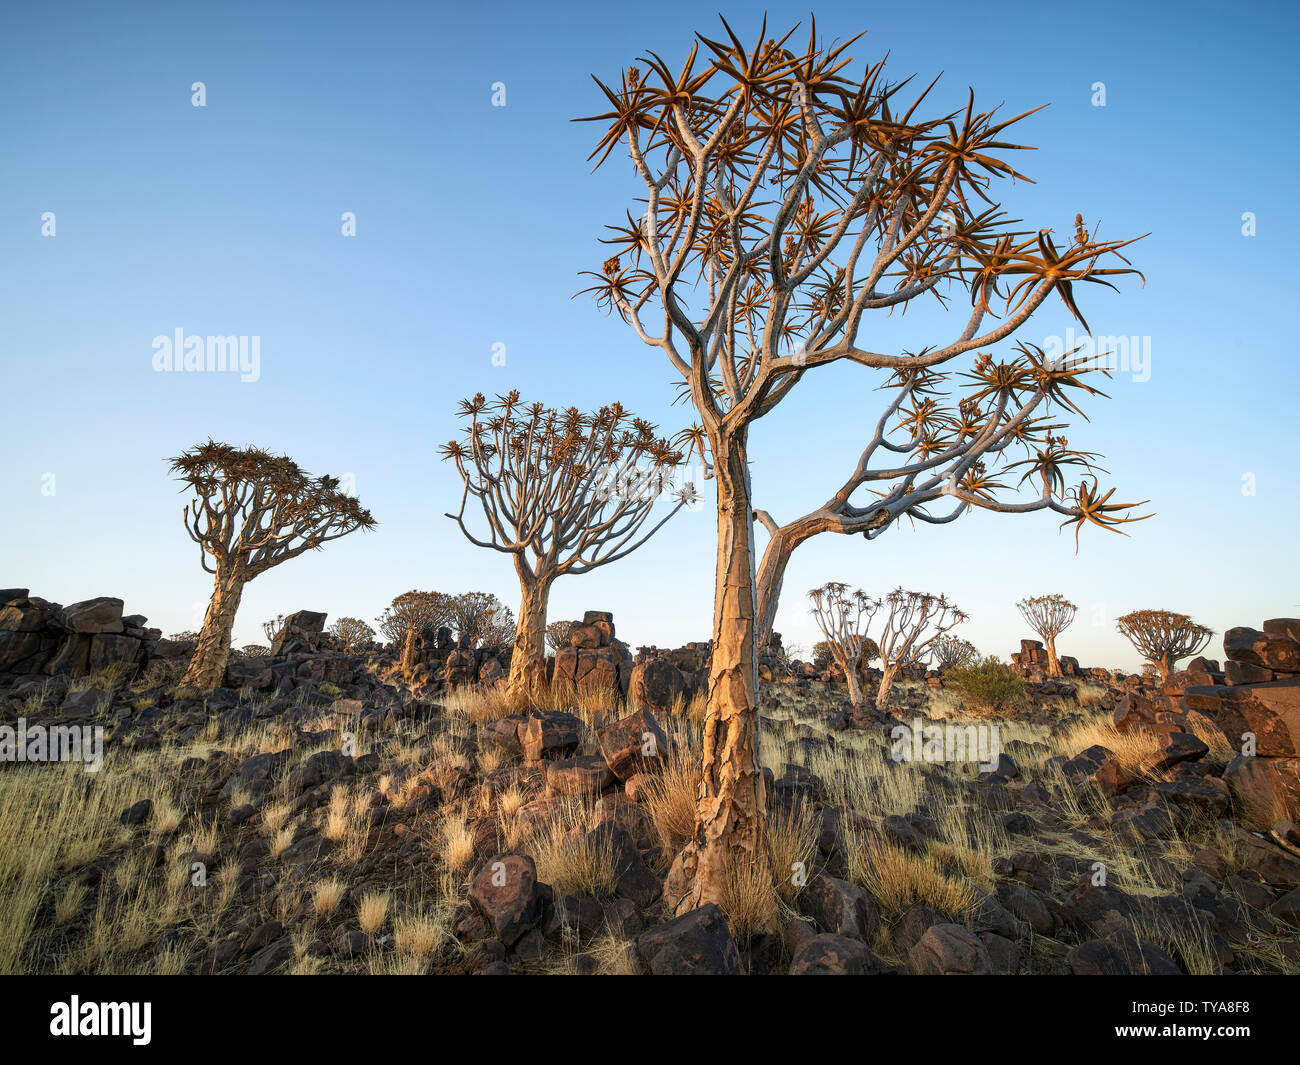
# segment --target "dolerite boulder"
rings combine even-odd
[[[682,671],[664,658],[654,658],[634,666],[630,676],[628,692],[628,700],[631,705],[662,716],[671,713],[676,705],[687,697],[687,683]]]
[[[880,973],[886,967],[862,942],[842,935],[830,934],[821,934],[808,937],[794,954],[789,971],[789,975],[862,975]]]
[[[635,941],[635,955],[643,969],[653,975],[741,975],[743,971],[740,955],[722,911],[715,904],[709,903],[642,933]]]
[[[102,633],[115,634],[124,632],[122,613],[124,605],[123,600],[110,597],[100,597],[72,604],[64,609],[65,622],[70,630],[76,633],[93,635]]]
[[[614,777],[603,758],[592,755],[552,760],[545,762],[545,777],[548,790],[551,794],[597,796],[614,782]]]
[[[1300,678],[1248,685],[1187,687],[1183,697],[1187,708],[1200,710],[1211,715],[1234,748],[1241,749],[1244,733],[1251,733],[1255,740],[1255,754],[1267,757],[1287,757],[1300,755]]]
[[[276,774],[290,757],[290,749],[285,749],[281,751],[260,753],[245,760],[226,782],[220,793],[221,798],[228,798],[237,790],[243,790],[256,799],[266,794],[274,786]]]
[[[618,693],[626,696],[635,661],[626,645],[614,639],[613,615],[602,611],[587,611],[582,624],[574,626],[570,633],[569,646],[561,648],[555,656],[552,671],[552,682],[574,688],[583,694]]]
[[[560,711],[537,710],[532,712],[524,722],[518,726],[517,736],[526,760],[531,763],[567,758],[574,754],[580,745],[582,723],[575,715]]]
[[[500,854],[488,860],[473,878],[469,893],[470,899],[487,920],[498,938],[509,948],[541,922],[544,916],[544,896],[538,883],[535,864],[529,856],[517,854]]]
[[[986,946],[974,933],[957,924],[937,924],[927,929],[908,954],[908,966],[913,973],[925,975],[983,975],[992,973],[993,965]]]
[[[99,634],[91,641],[87,663],[88,670],[93,673],[114,666],[129,668],[137,664],[141,651],[141,642],[137,639],[123,635]]]
[[[5,605],[0,610],[0,630],[13,632],[34,633],[49,629],[65,632],[69,631],[61,607],[38,597],[30,598],[25,594],[5,600]]]
[[[596,736],[602,754],[612,774],[620,780],[625,781],[637,773],[657,773],[662,771],[664,763],[670,752],[668,739],[650,711],[643,707],[638,712],[596,729]]]
[[[29,597],[24,588],[0,590],[0,674],[25,675],[80,675],[114,666],[132,669],[145,666],[152,657],[161,635],[157,629],[146,629],[143,615],[122,616],[123,600],[107,597],[85,600],[66,608],[37,597]]]
[[[318,650],[328,613],[305,610],[299,610],[286,618],[282,627],[272,640],[271,653],[276,656],[298,653],[310,653]]]
[[[455,648],[449,651],[445,660],[443,679],[450,688],[473,683],[477,678],[480,665],[478,652],[472,649]]]
[[[1268,824],[1280,810],[1293,819],[1300,816],[1300,758],[1270,758],[1237,755],[1228,766],[1222,777],[1241,813],[1253,823]]]
[[[812,918],[820,932],[871,942],[879,925],[879,911],[873,898],[862,888],[852,883],[819,873],[808,881],[798,898],[799,913]]]
[[[1300,642],[1288,633],[1300,624],[1296,619],[1274,619],[1265,623],[1264,632],[1243,626],[1231,628],[1225,632],[1223,639],[1225,655],[1229,660],[1248,663],[1279,672],[1300,673]]]
[[[1074,975],[1180,975],[1181,971],[1173,960],[1161,950],[1137,938],[1129,930],[1120,930],[1102,939],[1088,940],[1070,950],[1065,960]]]

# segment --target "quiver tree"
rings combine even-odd
[[[403,675],[409,678],[417,663],[418,655],[418,639],[428,633],[435,633],[438,628],[453,625],[455,619],[453,597],[437,592],[411,590],[396,597],[376,621],[380,632],[399,652],[399,663]]]
[[[469,592],[451,597],[450,607],[453,625],[459,637],[467,639],[471,648],[482,645],[503,645],[512,642],[514,634],[514,619],[509,607],[505,606],[497,596],[483,592]]]
[[[339,641],[345,653],[354,653],[370,645],[375,635],[375,630],[363,620],[350,617],[341,617],[329,626],[328,632]]]
[[[883,673],[876,699],[876,707],[883,710],[888,706],[893,679],[901,666],[924,660],[935,643],[952,629],[966,620],[968,616],[944,597],[897,588],[884,599],[883,627],[877,639]]]
[[[764,862],[764,789],[757,753],[756,655],[770,636],[786,564],[796,546],[820,532],[860,533],[872,540],[903,518],[943,525],[974,509],[1011,513],[1051,509],[1071,524],[1118,525],[1127,509],[1098,486],[1088,453],[1069,450],[1053,418],[1098,392],[1088,382],[1092,369],[1025,343],[997,357],[985,351],[961,379],[951,373],[954,361],[1009,339],[1054,292],[1082,323],[1075,289],[1132,271],[1120,253],[1129,241],[1098,240],[1077,218],[1073,239],[1059,248],[1049,230],[1017,231],[989,195],[993,180],[1020,176],[1001,156],[1020,147],[1003,139],[1014,122],[968,104],[958,112],[921,115],[932,85],[903,101],[907,82],[886,81],[883,60],[850,75],[849,44],[822,44],[813,26],[804,47],[786,35],[745,45],[724,22],[726,40],[698,39],[680,70],[652,54],[628,67],[614,87],[598,81],[610,110],[591,119],[607,126],[591,156],[601,165],[623,146],[645,196],[606,242],[612,251],[587,290],[669,360],[700,419],[688,438],[715,480],[718,542],[712,655],[696,841],[679,859],[681,878],[694,884],[678,908],[724,900],[727,871]],[[749,432],[812,371],[842,361],[873,372],[886,397],[862,456],[823,506],[784,525],[753,506],[748,461]],[[867,312],[894,314],[926,296],[963,306],[949,337],[913,351],[874,351],[856,340]],[[1009,487],[997,478],[1023,452],[1021,484]],[[753,540],[755,516],[770,534],[760,565]],[[1084,475],[1076,488],[1066,488],[1064,472]],[[947,383],[960,384],[962,394],[947,399]]]
[[[935,640],[930,648],[930,658],[934,669],[944,671],[955,668],[976,657],[978,652],[975,646],[969,641],[959,637],[948,635],[942,635]]]
[[[1186,615],[1163,610],[1138,610],[1117,618],[1116,629],[1129,640],[1146,661],[1158,670],[1161,681],[1167,680],[1180,659],[1198,654],[1208,643],[1213,634],[1212,630],[1195,622]]]
[[[355,498],[340,491],[338,479],[330,476],[312,477],[291,460],[256,448],[241,449],[211,440],[172,459],[170,468],[198,495],[184,510],[186,532],[200,546],[203,569],[216,577],[196,649],[180,683],[201,690],[213,689],[223,681],[230,648],[230,638],[244,586],[269,568],[359,529],[370,529],[377,523]]]
[[[459,512],[449,515],[472,543],[512,555],[522,591],[507,690],[513,697],[538,699],[546,689],[546,614],[551,585],[561,576],[586,573],[627,556],[652,536],[693,494],[690,486],[677,493],[677,505],[647,529],[653,506],[667,489],[682,455],[654,433],[657,427],[630,414],[617,402],[588,415],[573,408],[558,411],[538,403],[523,405],[516,390],[489,402],[481,393],[461,404],[460,415],[466,421],[462,438],[448,443],[440,452],[455,463],[464,485]],[[466,524],[465,510],[471,498],[477,501],[486,520],[487,532],[476,536]]]
[[[829,647],[830,653],[845,675],[852,707],[856,714],[860,706],[862,694],[859,673],[860,665],[869,645],[874,646],[867,633],[871,620],[882,604],[859,589],[849,594],[847,585],[839,582],[829,582],[823,586],[809,592],[811,612]]]
[[[558,621],[547,624],[546,629],[546,644],[549,651],[555,653],[570,645],[570,640],[573,629],[582,623],[576,621]]]
[[[1055,644],[1057,636],[1073,622],[1078,607],[1058,594],[1025,598],[1017,603],[1017,607],[1031,630],[1043,640],[1049,656],[1049,675],[1057,677],[1063,676]]]
[[[262,623],[263,632],[268,644],[273,643],[275,638],[283,628],[285,623],[285,615],[279,614],[274,618]]]

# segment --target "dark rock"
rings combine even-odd
[[[796,902],[800,913],[811,918],[821,932],[854,938],[867,942],[872,941],[879,926],[879,910],[873,898],[860,886],[829,876],[818,874],[809,880]]]
[[[721,910],[716,905],[709,903],[642,933],[635,941],[635,951],[642,965],[653,975],[739,975],[743,973],[740,955]]]
[[[979,975],[993,973],[993,963],[983,942],[969,930],[957,924],[937,924],[928,929],[908,954],[908,966],[913,973],[929,975]]]
[[[862,975],[882,972],[885,967],[883,962],[877,957],[859,940],[836,934],[819,934],[806,939],[792,960],[789,970],[789,975]]]

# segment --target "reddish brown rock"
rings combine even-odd
[[[1223,777],[1243,817],[1255,825],[1271,825],[1280,815],[1295,820],[1300,819],[1300,759],[1250,757],[1239,755],[1228,765]]]
[[[569,757],[576,751],[580,743],[581,720],[575,716],[561,711],[539,711],[534,712],[524,723],[518,726],[518,738],[527,761],[534,763],[544,760]]]
[[[1269,669],[1295,673],[1300,671],[1300,641],[1278,630],[1292,619],[1275,619],[1270,623],[1274,631],[1260,631],[1244,626],[1231,628],[1225,632],[1223,640],[1225,655],[1229,660],[1252,663]]]
[[[578,756],[570,758],[546,762],[546,781],[548,789],[552,794],[575,795],[597,795],[614,782],[614,776],[601,756]]]
[[[1187,707],[1202,710],[1213,718],[1235,749],[1242,749],[1244,733],[1254,734],[1257,755],[1268,756],[1292,756],[1300,754],[1300,678],[1248,686],[1209,686],[1188,688],[1183,698]]]
[[[936,924],[927,929],[908,954],[908,967],[914,973],[926,975],[978,975],[991,974],[993,967],[987,948],[977,936],[962,926],[954,924]]]
[[[624,782],[638,773],[654,774],[662,771],[665,760],[669,754],[669,740],[648,709],[644,709],[597,729],[596,736],[602,754],[612,774]]]
[[[543,915],[543,897],[539,889],[535,864],[529,856],[516,854],[502,854],[489,859],[474,876],[469,892],[469,898],[482,913],[500,940],[509,948],[539,923]]]

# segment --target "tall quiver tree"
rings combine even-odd
[[[204,691],[216,687],[224,680],[233,627],[244,586],[270,568],[356,530],[371,528],[377,523],[357,499],[340,491],[338,479],[330,476],[312,477],[286,456],[277,456],[258,448],[241,449],[210,440],[172,459],[171,468],[197,495],[184,510],[185,530],[200,547],[203,569],[216,578],[196,648],[181,683]]]
[[[1060,251],[1047,230],[1031,234],[1011,229],[995,205],[979,211],[992,179],[1019,176],[998,154],[1018,148],[1000,139],[1012,122],[973,108],[924,120],[916,114],[929,88],[908,105],[898,103],[904,84],[885,81],[882,60],[850,78],[845,44],[824,46],[812,26],[806,47],[766,38],[766,24],[750,48],[725,25],[727,40],[698,39],[679,73],[653,53],[626,69],[617,88],[598,81],[611,109],[591,119],[608,125],[592,156],[600,167],[622,144],[645,191],[644,208],[611,229],[613,251],[587,291],[669,359],[701,421],[693,443],[707,453],[716,486],[718,544],[712,657],[696,840],[678,860],[693,886],[678,908],[725,899],[727,870],[764,862],[764,794],[757,735],[756,654],[769,636],[789,552],[824,530],[874,537],[903,516],[942,525],[974,507],[1011,512],[1051,508],[1075,523],[1116,524],[1122,509],[1092,481],[1067,492],[1061,470],[1073,464],[1090,473],[1086,454],[1069,451],[1044,413],[1055,403],[1077,412],[1071,396],[1092,394],[1082,368],[1026,345],[1002,360],[983,354],[964,399],[950,406],[935,399],[944,364],[1012,336],[1054,291],[1077,316],[1074,287],[1131,270],[1104,263],[1128,242],[1095,240],[1079,222],[1073,242]],[[856,469],[822,508],[784,526],[759,513],[771,539],[757,568],[747,445],[752,424],[775,409],[809,371],[838,361],[882,371],[893,394]],[[921,296],[950,300],[955,293],[971,300],[951,339],[916,352],[882,353],[859,346],[856,339],[866,311],[896,312]],[[986,466],[1014,444],[1025,445],[1043,484],[1041,495],[1024,502],[999,499],[997,475]],[[981,328],[999,296],[1003,317]],[[858,489],[875,494],[870,501],[852,502]]]
[[[1129,640],[1145,660],[1156,667],[1162,681],[1168,679],[1180,659],[1198,654],[1208,643],[1213,634],[1212,630],[1192,620],[1189,616],[1164,610],[1138,610],[1117,618],[1117,630]]]
[[[1056,647],[1056,639],[1073,621],[1077,612],[1077,606],[1057,593],[1043,596],[1025,598],[1016,605],[1030,629],[1044,641],[1049,657],[1049,675],[1060,677],[1062,672]]]
[[[573,408],[558,410],[537,403],[522,405],[517,390],[488,402],[481,393],[460,405],[465,432],[440,450],[445,459],[453,460],[464,484],[459,511],[451,516],[471,543],[512,555],[522,591],[508,685],[512,697],[539,699],[546,691],[546,617],[551,586],[561,576],[586,573],[627,556],[647,541],[694,493],[689,485],[676,493],[677,502],[657,523],[649,524],[653,506],[668,490],[682,455],[655,434],[655,426],[631,415],[617,402],[588,415]],[[478,502],[486,520],[487,534],[476,536],[466,524],[466,508],[471,498]]]
[[[872,618],[881,605],[880,601],[874,600],[859,588],[850,594],[845,583],[829,582],[823,586],[809,592],[811,612],[829,647],[833,658],[845,673],[851,704],[856,716],[862,701],[859,668],[865,652],[874,645],[867,635]]]

